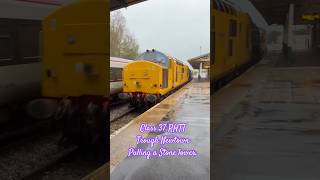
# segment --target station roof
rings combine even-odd
[[[289,4],[291,3],[295,4],[295,8],[294,12],[295,16],[295,21],[294,19],[295,24],[308,24],[311,22],[302,19],[302,15],[306,13],[319,13],[320,11],[320,1],[318,0],[250,0],[250,1],[262,15],[265,19],[269,25],[274,24],[283,24],[285,23],[286,15],[289,9]]]
[[[144,1],[146,0],[110,0],[110,11],[116,10],[122,8],[130,6]]]
[[[188,61],[193,68],[196,69],[200,69],[200,65],[202,62],[204,68],[205,67],[207,70],[210,66],[210,53],[206,53],[208,54],[204,54],[193,58],[188,60]]]

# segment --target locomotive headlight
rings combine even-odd
[[[157,96],[153,95],[147,95],[145,99],[146,99],[147,102],[154,103],[157,101]]]
[[[141,85],[139,81],[136,81],[135,84],[137,87],[141,87]]]
[[[93,114],[95,114],[98,110],[99,106],[91,102],[88,104],[87,111],[88,109],[88,113]]]
[[[46,76],[49,78],[55,78],[56,76],[56,72],[52,69],[47,69],[46,72]]]
[[[125,93],[120,93],[119,92],[118,97],[123,100],[127,100],[131,97],[127,94]]]

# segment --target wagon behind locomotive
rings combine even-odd
[[[228,81],[235,77],[245,70],[254,63],[261,59],[266,52],[265,39],[265,32],[253,24],[249,15],[236,8],[234,4],[225,0],[215,0],[213,6],[211,33],[213,49],[213,57],[211,61],[211,66],[213,70],[211,72],[211,83],[213,84],[212,88],[216,89],[220,87]]]

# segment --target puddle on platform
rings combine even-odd
[[[171,121],[169,120],[173,118],[172,117],[173,112],[171,112],[167,114],[160,120],[163,122]]]
[[[250,83],[235,83],[230,85],[233,87],[252,87],[252,84]]]
[[[301,132],[307,135],[316,136],[320,136],[320,129],[310,129],[308,130],[302,130]]]
[[[295,131],[291,129],[281,128],[269,128],[257,127],[259,128],[254,128],[258,130],[262,130],[277,131]]]
[[[276,119],[271,120],[263,121],[263,123],[300,123],[308,121],[313,121],[313,119],[309,119],[305,118],[304,120],[304,118],[300,118],[300,119],[283,120],[274,120]]]
[[[303,83],[303,87],[309,87],[316,86],[320,86],[320,80],[305,80]]]
[[[255,117],[260,116],[271,113],[279,113],[284,111],[274,109],[268,110],[267,110],[260,108],[255,108],[254,112],[253,110],[254,114]]]

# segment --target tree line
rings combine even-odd
[[[119,57],[129,59],[133,59],[137,57],[139,53],[139,46],[137,41],[134,37],[133,34],[131,34],[126,25],[126,20],[125,18],[120,11],[119,11],[112,13],[110,17],[110,55],[114,57]]]

